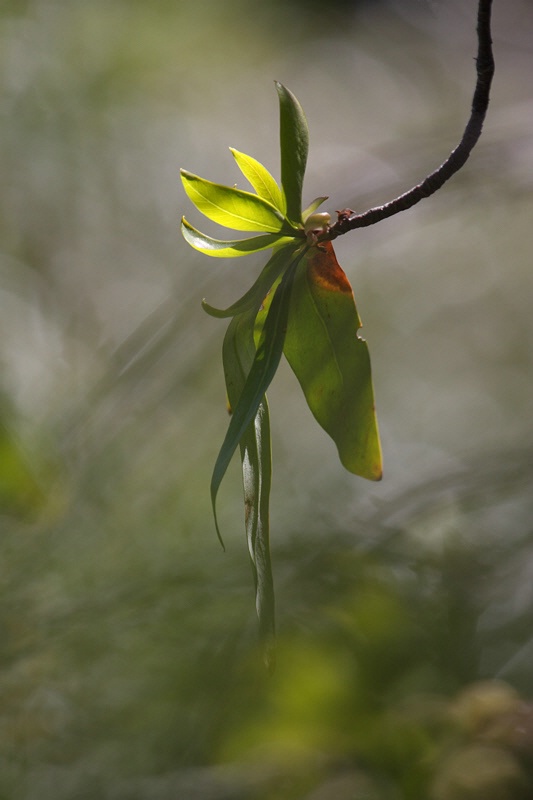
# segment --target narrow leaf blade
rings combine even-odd
[[[194,249],[212,257],[222,258],[243,256],[270,248],[277,244],[290,241],[288,237],[284,237],[280,234],[269,233],[239,240],[221,240],[213,238],[199,231],[184,218],[182,218],[181,231],[184,238]]]
[[[280,188],[275,180],[267,169],[258,161],[252,157],[236,150],[233,148],[229,148],[243,174],[260,197],[268,201],[283,214],[286,212],[285,201]]]
[[[215,509],[218,490],[234,453],[246,429],[256,415],[259,406],[277,369],[282,353],[289,309],[290,295],[296,267],[303,253],[293,256],[291,252],[288,256],[287,270],[274,295],[264,326],[261,340],[241,394],[234,409],[226,435],[214,467],[211,483],[211,497],[213,509]]]
[[[260,635],[265,648],[265,658],[269,667],[273,667],[275,627],[275,603],[269,540],[269,502],[271,483],[271,448],[268,403],[264,396],[252,421],[241,438],[240,447],[243,477],[246,534],[256,593],[256,608],[259,621]],[[255,347],[253,338],[255,310],[233,319],[228,328],[223,344],[223,361],[229,401],[232,406],[236,406],[255,355]]]
[[[357,335],[361,325],[351,287],[345,274],[337,262],[331,242],[325,241],[320,248],[312,248],[298,268],[293,289],[284,352],[303,389],[308,404],[317,421],[332,438],[337,446],[341,462],[351,472],[372,480],[379,480],[382,476],[382,458],[375,410],[369,353],[366,342]]]
[[[286,222],[282,213],[270,203],[255,194],[234,188],[211,182],[185,170],[181,170],[182,183],[189,198],[198,209],[211,220],[227,227],[243,231],[262,231],[276,233],[280,233]]]
[[[252,287],[238,300],[226,309],[219,309],[210,305],[204,300],[201,305],[207,313],[218,318],[223,318],[243,314],[252,310],[257,314],[258,310],[272,287],[287,266],[288,257],[295,251],[299,245],[289,241],[288,245],[276,250],[263,269]]]
[[[302,222],[301,216],[302,208],[302,189],[307,160],[309,144],[309,136],[307,122],[302,107],[294,95],[280,83],[276,82],[280,106],[280,137],[281,159],[281,180],[287,206],[287,215],[290,220],[298,224]]]
[[[303,210],[302,214],[302,218],[304,223],[308,217],[318,208],[322,205],[322,203],[329,199],[328,196],[320,196],[314,200]]]

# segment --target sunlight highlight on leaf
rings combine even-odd
[[[192,202],[205,216],[223,226],[243,231],[262,231],[280,233],[283,227],[289,233],[290,229],[282,213],[270,203],[255,194],[234,188],[211,182],[185,170],[181,170],[182,183],[187,194]]]
[[[302,213],[302,192],[309,142],[307,123],[300,104],[290,91],[277,82],[280,112],[281,189],[267,169],[255,159],[230,147],[236,163],[257,194],[208,181],[182,169],[181,174],[185,191],[197,208],[211,220],[236,230],[260,232],[258,236],[237,240],[214,239],[198,230],[183,218],[182,235],[193,248],[213,257],[237,257],[272,247],[273,254],[249,290],[228,308],[218,309],[202,301],[203,310],[216,318],[231,318],[223,343],[223,362],[227,394],[232,416],[213,470],[210,492],[217,534],[223,546],[216,508],[218,490],[237,447],[240,451],[243,479],[246,534],[256,590],[256,606],[267,664],[273,667],[274,615],[274,594],[269,541],[269,499],[271,484],[271,454],[269,414],[266,393],[284,352],[301,385],[312,414],[336,443],[342,464],[352,473],[374,480],[381,479],[381,453],[375,413],[368,347],[357,335],[361,325],[348,279],[338,264],[330,241],[324,240],[330,230],[330,214],[314,212],[328,197],[317,197]]]
[[[212,257],[224,258],[244,256],[270,248],[281,243],[289,243],[293,240],[280,234],[269,233],[240,240],[221,240],[215,239],[199,231],[183,217],[181,227],[182,234],[186,241],[195,249]]]
[[[279,209],[282,214],[286,215],[286,203],[282,192],[276,181],[264,166],[258,161],[252,157],[240,152],[233,148],[229,148],[242,172],[259,196],[263,198]]]

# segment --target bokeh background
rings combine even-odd
[[[231,261],[209,260],[188,248],[179,235],[179,216],[201,223],[180,187],[179,166],[226,184],[239,180],[228,145],[255,156],[278,175],[278,117],[274,78],[297,94],[309,119],[311,146],[304,200],[327,193],[326,209],[364,209],[390,199],[421,180],[456,144],[470,111],[476,49],[474,0],[265,0],[4,0],[0,8],[1,177],[0,206],[0,799],[5,800],[257,800],[526,798],[531,796],[533,665],[533,339],[531,245],[533,210],[533,8],[529,0],[494,0],[494,37],[497,72],[485,131],[467,166],[439,194],[405,214],[338,239],[336,252],[354,287],[372,358],[385,464],[385,480],[374,486],[342,471],[333,445],[313,421],[293,374],[283,364],[269,393],[273,424],[272,544],[278,607],[277,670],[266,674],[257,640],[252,581],[244,538],[238,464],[232,465],[219,496],[226,552],[216,542],[209,500],[209,475],[227,424],[220,350],[225,324],[202,313],[201,298],[221,307],[246,291],[262,264],[261,256]]]

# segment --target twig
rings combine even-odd
[[[479,0],[477,25],[478,43],[478,53],[476,59],[477,80],[473,98],[471,114],[460,142],[443,164],[420,183],[395,199],[383,205],[372,208],[361,214],[357,214],[349,209],[338,212],[338,220],[329,230],[326,238],[333,239],[354,229],[369,226],[412,207],[424,198],[429,197],[442,187],[444,183],[463,167],[480,136],[489,101],[490,89],[494,71],[494,62],[492,50],[491,25],[491,14],[492,0]]]

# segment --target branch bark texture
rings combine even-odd
[[[491,26],[492,0],[479,0],[477,25],[478,49],[476,60],[477,80],[472,103],[471,114],[459,144],[442,164],[419,184],[393,200],[383,205],[374,207],[360,214],[347,209],[339,212],[337,222],[330,227],[327,238],[333,239],[354,229],[369,226],[410,208],[425,198],[430,196],[440,189],[444,183],[463,167],[480,136],[489,102],[491,84],[494,72],[494,61],[492,49]]]

